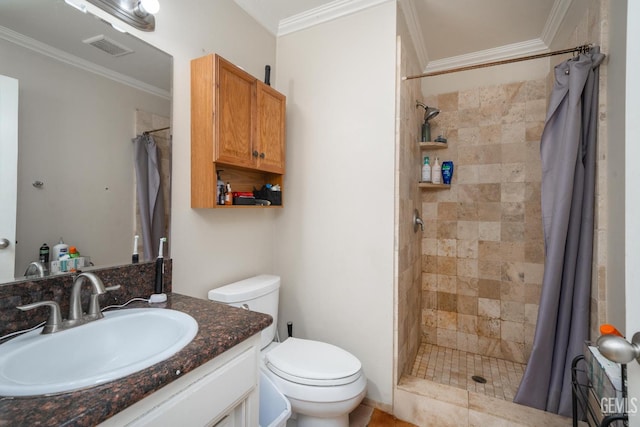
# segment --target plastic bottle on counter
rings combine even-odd
[[[69,246],[63,242],[63,240],[61,236],[59,243],[53,246],[52,261],[55,261],[61,259],[61,257],[68,254]]]
[[[422,170],[422,177],[421,181],[424,182],[431,182],[431,167],[429,163],[429,157],[425,155]]]
[[[68,253],[70,258],[78,258],[79,256],[79,252],[78,252],[76,247],[75,246],[71,246],[69,247],[69,251]]]
[[[47,243],[43,243],[39,250],[39,261],[42,263],[48,263],[49,261],[50,249]]]
[[[231,186],[229,182],[227,182],[226,187],[225,202],[224,204],[227,205],[232,205],[232,193]]]
[[[441,165],[440,165],[438,157],[436,157],[433,165],[432,170],[431,180],[433,184],[440,184],[442,180],[441,171]]]

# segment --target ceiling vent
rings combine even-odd
[[[83,40],[83,43],[85,43],[95,47],[110,55],[117,57],[121,56],[126,55],[133,52],[133,50],[103,35],[100,35]]]

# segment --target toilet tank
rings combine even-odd
[[[265,274],[256,276],[226,285],[209,291],[207,296],[210,300],[238,307],[244,307],[250,310],[271,315],[273,318],[273,323],[261,332],[261,349],[270,344],[274,340],[277,324],[280,280],[279,276]]]

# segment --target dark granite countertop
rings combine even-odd
[[[144,302],[128,304],[127,308],[147,307],[168,308],[184,312],[192,316],[199,323],[199,329],[195,338],[177,354],[166,360],[129,376],[98,386],[77,391],[49,396],[16,398],[0,397],[0,426],[93,426],[107,419],[183,375],[189,372],[257,333],[271,324],[273,320],[270,316],[204,300],[173,293],[168,295],[167,303],[151,305]]]

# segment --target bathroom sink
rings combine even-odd
[[[197,322],[191,316],[178,311],[167,309],[141,308],[104,312],[105,318],[53,334],[42,335],[39,328],[0,345],[0,396],[32,396],[65,392],[98,385],[123,377],[149,367],[170,357],[187,345],[196,335],[198,328]]]

